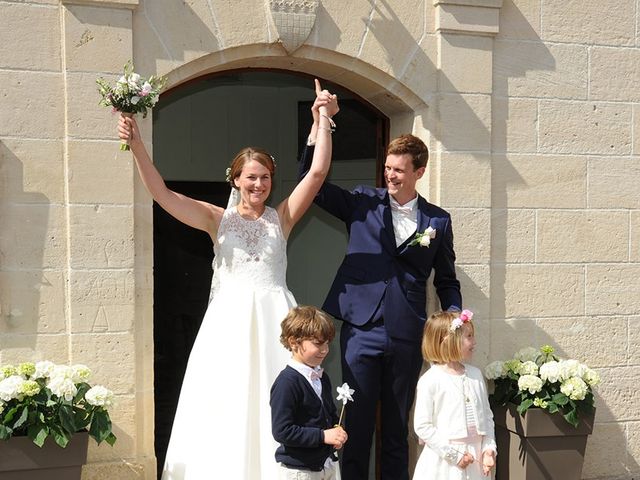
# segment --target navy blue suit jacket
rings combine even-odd
[[[417,232],[423,232],[429,225],[437,232],[429,247],[409,246],[412,237],[396,248],[389,197],[387,189],[361,186],[349,191],[332,184],[325,182],[315,200],[316,204],[345,223],[349,236],[346,254],[338,270],[322,309],[335,317],[358,326],[382,317],[388,333],[391,337],[417,342],[421,341],[426,315],[426,295],[427,281],[433,268],[435,275],[433,280],[442,309],[460,309],[462,304],[459,282],[456,277],[454,264],[455,256],[450,214],[418,196],[418,219]],[[312,157],[313,147],[306,147],[300,171],[306,171]]]

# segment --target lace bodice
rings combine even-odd
[[[218,233],[214,246],[215,257],[213,263],[212,295],[222,287],[235,286],[242,288],[271,288],[286,287],[286,270],[287,266],[286,251],[286,241],[284,237],[276,210],[267,206],[262,216],[255,220],[248,220],[240,216],[236,207],[226,209],[218,229]]]

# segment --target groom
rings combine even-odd
[[[323,306],[324,311],[343,321],[341,332],[341,346],[343,379],[355,390],[353,406],[346,413],[346,427],[350,440],[345,446],[342,458],[342,475],[345,480],[367,480],[371,445],[375,424],[377,402],[381,402],[381,480],[408,480],[408,430],[409,416],[422,363],[420,342],[426,318],[426,292],[429,275],[434,270],[433,280],[442,309],[461,309],[462,303],[459,282],[456,278],[454,265],[455,257],[450,215],[442,209],[428,202],[416,192],[416,183],[424,175],[428,157],[428,149],[420,139],[412,135],[402,135],[391,142],[387,148],[384,175],[387,188],[358,187],[350,192],[325,182],[314,202],[345,223],[349,236],[347,251]],[[306,172],[313,154],[313,145],[318,126],[314,123],[302,159],[301,172]]]

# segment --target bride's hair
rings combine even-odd
[[[243,168],[246,163],[252,160],[256,161],[268,169],[272,178],[275,176],[275,163],[273,158],[270,154],[263,150],[255,147],[246,147],[238,153],[231,163],[227,177],[230,184],[233,188],[236,188],[234,181],[236,178],[240,176]]]

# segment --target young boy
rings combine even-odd
[[[304,471],[304,478],[311,480],[335,480],[338,468],[335,450],[342,448],[347,439],[347,433],[337,425],[338,417],[336,408],[333,402],[331,382],[320,366],[329,351],[329,342],[335,337],[335,328],[330,318],[323,312],[314,307],[300,306],[291,309],[281,324],[280,342],[293,354],[285,369],[278,375],[271,389],[272,434],[280,444],[275,453],[276,461],[281,463],[281,480],[301,478],[300,474]]]

